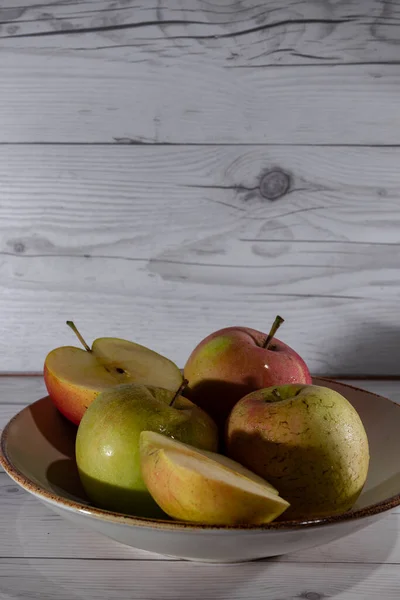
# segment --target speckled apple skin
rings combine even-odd
[[[302,358],[291,348],[280,340],[274,338],[268,350],[262,347],[267,335],[254,329],[242,327],[230,327],[215,332],[204,339],[192,352],[184,368],[184,376],[189,382],[190,399],[210,414],[221,429],[236,402],[252,391],[274,385],[297,383],[309,384],[312,380],[307,366]]]
[[[238,402],[229,416],[226,431],[226,454],[270,482],[291,505],[285,513],[285,519],[295,518],[322,517],[342,513],[350,509],[360,494],[365,483],[369,465],[369,450],[367,436],[358,413],[348,401],[336,391],[319,386],[288,385],[278,389],[283,400],[277,400],[271,392],[276,386],[251,393]]]

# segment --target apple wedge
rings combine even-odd
[[[143,431],[140,436],[140,455],[142,476],[149,492],[163,511],[173,518],[179,520],[218,525],[260,524],[270,522],[279,516],[289,507],[289,503],[280,497],[276,489],[260,477],[224,456],[212,452],[202,451],[188,445],[151,431]]]
[[[133,342],[117,338],[104,337],[96,339],[90,348],[72,322],[67,322],[82,343],[85,349],[69,346],[65,346],[54,349],[47,355],[44,366],[44,379],[50,398],[64,416],[74,423],[79,424],[86,410],[99,393],[109,388],[128,383],[140,383],[176,392],[183,380],[180,370],[172,361],[148,348]]]

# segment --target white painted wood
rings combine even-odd
[[[387,600],[397,600],[400,582],[398,565],[379,565],[333,564],[328,567],[323,564],[287,564],[259,562],[236,565],[209,565],[179,561],[139,562],[114,560],[104,561],[58,560],[11,558],[0,561],[0,591],[2,600],[12,598],[31,599],[39,597],[44,600],[70,600],[75,597],[90,600],[172,599],[183,598],[213,600],[227,600],[252,599],[256,600],[297,599],[316,600],[333,597],[338,600],[374,600],[378,597]]]
[[[8,406],[17,407],[23,407],[47,395],[46,389],[42,375],[27,376],[0,376],[0,406],[3,407]],[[5,421],[0,420],[0,429],[4,427]]]
[[[153,7],[142,1],[129,0],[118,4],[103,1],[41,4],[30,2],[0,8],[0,47],[2,54],[0,77],[2,85],[0,142],[95,142],[112,143],[116,141],[228,143],[398,143],[397,106],[399,79],[398,50],[398,6],[380,0],[354,0],[344,3],[297,1],[283,4],[274,0],[264,3],[246,0],[238,6],[233,1],[205,5],[200,0],[187,4],[173,0]]]
[[[42,375],[38,376],[21,376],[15,377],[1,376],[0,379],[0,432],[10,419],[25,406],[47,395],[46,389]],[[4,470],[0,465],[0,472]]]
[[[399,143],[398,100],[400,84],[400,66],[394,64],[374,65],[288,66],[281,69],[260,67],[245,69],[218,68],[209,63],[201,63],[194,66],[174,63],[166,68],[164,64],[136,61],[118,62],[90,57],[71,56],[58,52],[36,53],[3,49],[0,70],[2,89],[0,107],[0,142],[19,143],[23,142],[180,143],[234,143],[395,144]]]
[[[0,11],[2,48],[30,49],[35,52],[50,51],[105,57],[109,60],[130,61],[135,49],[135,59],[152,63],[159,61],[168,64],[178,61],[191,64],[206,61],[215,66],[234,68],[273,65],[351,62],[398,61],[396,41],[400,30],[398,21],[400,10],[395,2],[387,3],[382,0],[351,0],[346,3],[322,1],[317,3],[301,0],[282,3],[276,0],[261,3],[254,0],[245,0],[238,6],[233,0],[206,4],[200,0],[185,2],[174,0],[150,5],[142,0],[125,0],[117,4],[104,0],[39,4],[36,0],[26,0],[14,6],[3,7]]]
[[[2,197],[0,208],[0,320],[4,333],[0,339],[1,371],[41,371],[46,352],[58,345],[76,343],[64,320],[74,318],[89,340],[104,334],[133,339],[169,356],[182,366],[195,345],[210,332],[226,325],[243,324],[266,330],[278,311],[287,319],[280,336],[302,354],[315,374],[398,374],[399,335],[397,321],[399,292],[398,267],[400,255],[400,150],[387,148],[229,147],[144,147],[4,146],[0,149],[0,174]],[[276,168],[291,180],[287,195],[270,202],[260,194],[260,177]]]

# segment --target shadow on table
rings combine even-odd
[[[344,374],[348,373],[349,364],[353,366],[353,373],[357,364],[357,374],[368,376],[384,374],[389,375],[400,375],[400,328],[372,321],[361,325],[346,337],[341,344],[336,340],[332,341],[333,349],[329,367],[331,372],[337,374]]]

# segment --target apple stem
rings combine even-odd
[[[169,405],[171,407],[172,407],[177,398],[180,396],[189,383],[187,379],[183,379],[183,380],[179,388],[172,399]]]
[[[265,349],[269,349],[268,348],[276,332],[284,321],[282,317],[278,315],[275,319],[270,331],[263,345],[264,350]]]
[[[74,332],[84,347],[86,351],[91,352],[93,351],[91,349],[84,339],[76,327],[73,321],[66,321],[66,323]]]

